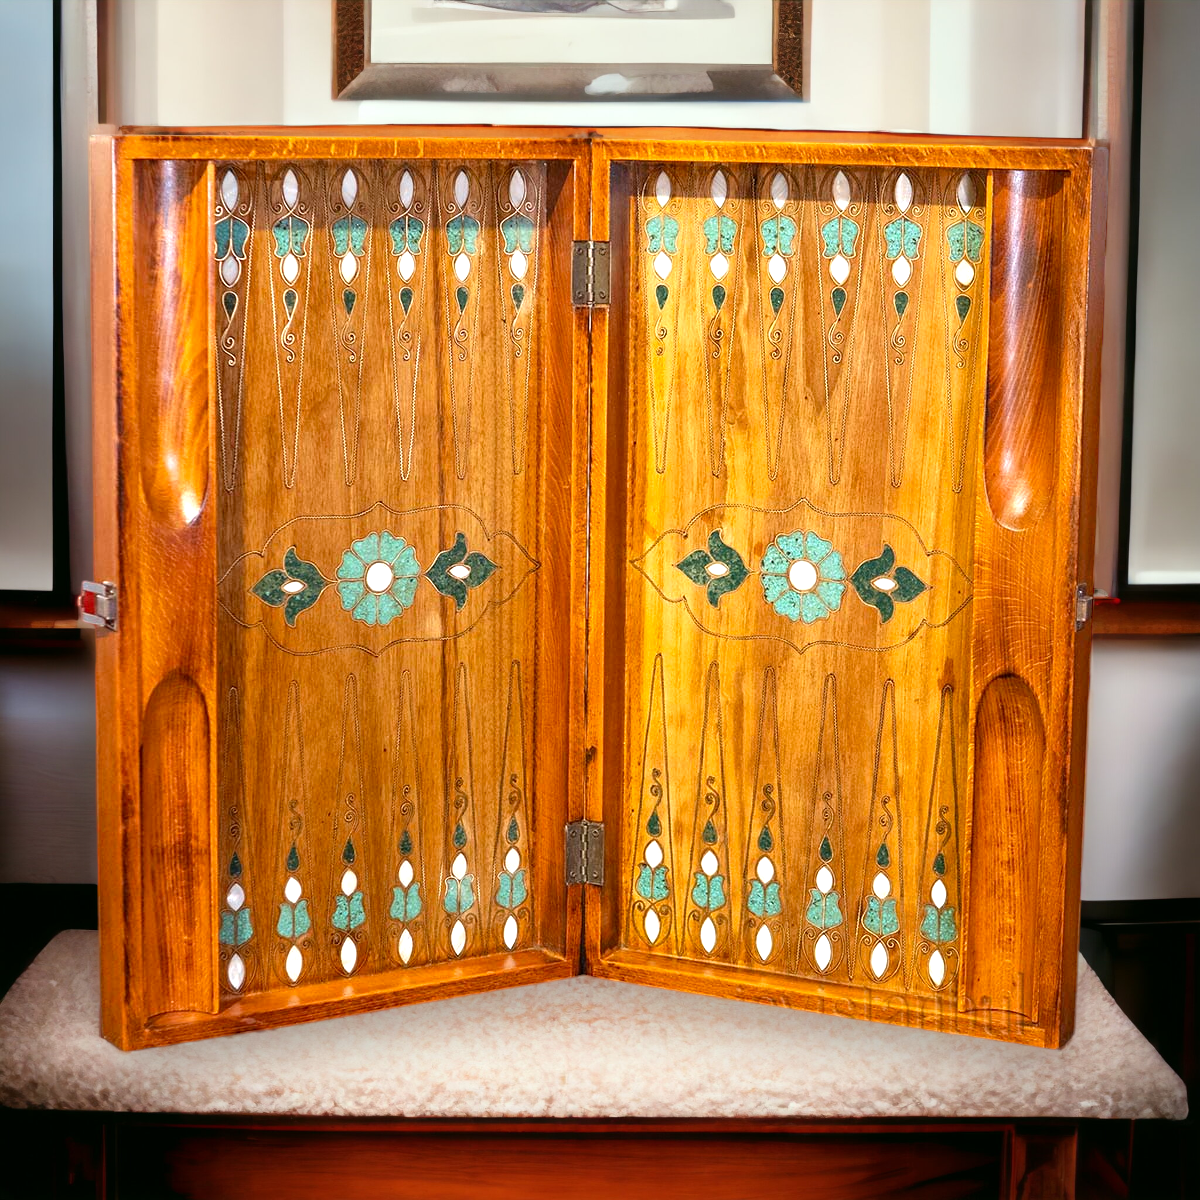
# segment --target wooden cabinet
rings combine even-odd
[[[97,571],[117,585],[118,629],[99,645],[103,1030],[121,1047],[144,1046],[589,971],[595,974],[1046,1045],[1069,1038],[1073,1011],[1088,640],[1075,599],[1091,568],[1100,152],[1081,144],[910,140],[804,141],[772,134],[357,129],[313,132],[127,132],[95,143]],[[583,818],[597,886],[565,882]]]

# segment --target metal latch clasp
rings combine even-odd
[[[116,585],[110,581],[98,582],[86,580],[82,584],[82,590],[76,601],[78,616],[81,625],[90,626],[107,631],[115,631],[117,627],[118,609]]]
[[[1094,599],[1087,584],[1079,583],[1076,589],[1075,622],[1076,632],[1081,631],[1092,618]]]

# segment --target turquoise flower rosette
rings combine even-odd
[[[339,595],[342,606],[353,618],[371,626],[385,626],[413,604],[421,569],[414,550],[402,537],[398,537],[385,530],[371,533],[356,541],[345,551],[337,573]]]
[[[768,547],[762,558],[760,566],[764,597],[779,615],[808,624],[825,619],[840,608],[846,587],[845,571],[840,553],[830,543],[811,530],[780,534]]]

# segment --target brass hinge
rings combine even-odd
[[[75,599],[80,624],[108,631],[115,631],[117,627],[118,609],[116,584],[108,581],[99,583],[85,579],[82,584],[81,594]]]
[[[604,858],[605,844],[603,823],[584,820],[568,823],[565,828],[566,846],[566,881],[568,885],[579,884],[604,885]]]
[[[1077,632],[1082,630],[1091,619],[1093,610],[1093,597],[1087,584],[1077,584],[1075,610],[1075,624]]]
[[[573,242],[572,271],[572,304],[577,307],[607,306],[610,302],[610,242],[589,241]]]

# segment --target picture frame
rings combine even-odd
[[[770,23],[771,60],[755,63],[687,62],[561,62],[539,59],[506,62],[376,61],[372,56],[372,21],[381,0],[333,0],[333,98],[348,100],[371,100],[404,98],[581,100],[720,99],[724,100],[803,99],[807,0],[771,0]],[[492,18],[526,17],[531,14],[506,12],[499,8],[489,13]],[[733,20],[745,22],[747,11],[757,15],[761,8],[732,12]],[[713,0],[723,8],[731,8],[738,0]],[[573,16],[558,15],[555,20],[575,20]]]

